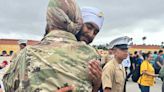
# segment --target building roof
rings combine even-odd
[[[133,45],[131,46],[130,47],[130,48],[143,49],[160,49],[162,48],[158,45]]]
[[[0,44],[2,44],[5,45],[3,44],[10,45],[18,45],[18,43],[19,39],[0,39]],[[31,40],[27,40],[27,44],[29,45],[33,45],[39,43],[39,41]]]

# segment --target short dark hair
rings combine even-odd
[[[11,50],[9,53],[9,55],[11,55],[15,52]]]
[[[2,51],[3,54],[7,54],[7,51],[5,50]]]
[[[154,54],[157,54],[157,51],[154,51]]]
[[[158,54],[159,52],[159,54],[163,52],[163,50],[159,50]]]
[[[134,54],[137,54],[139,52],[135,51]]]
[[[20,45],[26,46],[26,43],[20,43]]]
[[[149,57],[152,53],[149,52],[145,54],[145,59]]]

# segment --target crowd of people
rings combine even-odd
[[[141,53],[141,51],[135,51],[133,55],[131,54],[130,53],[129,61],[131,64],[129,68],[130,69],[130,73],[127,76],[126,81],[128,81],[130,77],[131,77],[133,81],[138,83],[139,85],[140,90],[141,88],[141,92],[150,92],[149,89],[150,91],[150,86],[153,86],[155,82],[155,77],[159,78],[159,72],[163,66],[164,58],[163,50],[159,50],[157,54],[157,51],[151,52],[150,51],[146,53]],[[162,76],[161,79],[162,81]]]

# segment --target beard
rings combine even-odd
[[[81,28],[81,29],[75,36],[78,41],[83,41],[87,43],[85,44],[88,44],[92,42],[93,41],[93,37],[92,39],[89,35],[86,34],[88,33],[83,32],[83,28]]]
[[[75,36],[78,41],[80,41],[80,38],[83,33],[82,31],[83,29],[82,27],[81,29]]]

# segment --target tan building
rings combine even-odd
[[[20,40],[16,39],[0,39],[0,56],[2,53],[2,51],[6,51],[8,55],[9,54],[10,54],[11,51],[16,52],[19,50],[19,46],[18,41]],[[38,43],[40,41],[28,40],[27,43],[27,45],[33,45]]]
[[[0,56],[2,53],[2,51],[6,51],[8,55],[9,53],[10,55],[10,51],[17,52],[19,50],[19,46],[18,41],[20,40],[16,39],[0,39]],[[129,49],[130,53],[133,53],[135,51],[141,51],[146,52],[151,51],[152,52],[157,51],[163,48],[160,47],[160,45],[132,45]],[[27,45],[33,45],[39,43],[39,41],[29,40],[27,41]],[[102,56],[106,56],[108,53],[108,51],[98,50],[98,51]]]
[[[133,54],[135,51],[141,51],[147,53],[145,52],[151,51],[153,54],[154,51],[158,51],[157,52],[161,49],[164,50],[164,48],[160,48],[162,47],[159,45],[132,45],[131,47],[130,45],[129,52]],[[98,49],[98,53],[102,56],[107,56],[108,54],[108,50],[106,50]]]
[[[130,54],[131,53],[134,53],[134,51],[139,51],[146,52],[151,51],[152,52],[157,51],[157,53],[160,49],[164,50],[164,48],[161,48],[160,45],[132,45],[129,49]]]

